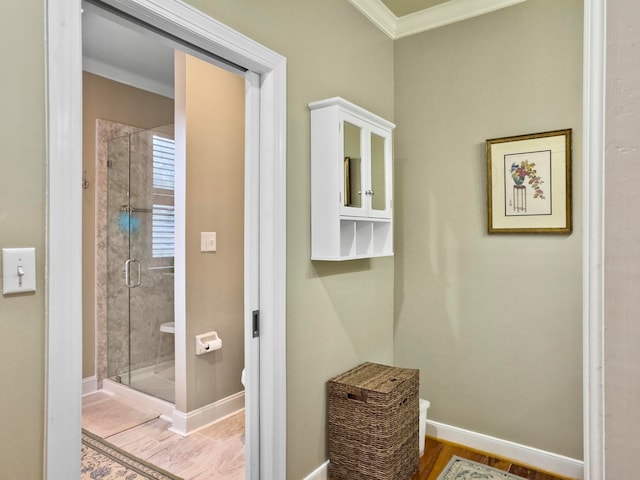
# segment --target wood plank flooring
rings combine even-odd
[[[454,455],[463,458],[488,465],[494,468],[505,471],[529,480],[572,480],[565,477],[555,475],[545,472],[538,471],[529,467],[508,460],[495,457],[490,454],[478,451],[459,445],[442,441],[427,436],[425,444],[425,452],[420,461],[418,473],[414,476],[412,480],[436,480],[439,475]]]
[[[101,432],[108,441],[130,453],[187,480],[245,480],[244,431],[244,412],[239,413],[184,438],[167,430],[170,422],[128,403],[129,411],[125,408],[127,401],[97,393],[83,398],[83,426],[94,433]],[[517,463],[459,445],[426,437],[425,452],[420,461],[419,470],[412,480],[435,480],[454,455],[491,466],[529,480],[572,480],[564,477],[536,470]]]
[[[157,414],[150,414],[149,409],[142,409],[126,400],[99,392],[83,397],[83,428],[103,437],[112,444],[135,456],[186,480],[245,480],[244,411],[233,414],[186,437],[168,431],[169,423]]]

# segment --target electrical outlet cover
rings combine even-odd
[[[201,252],[215,252],[217,247],[216,232],[201,232]]]

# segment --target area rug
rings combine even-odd
[[[138,480],[148,479],[155,480],[182,480],[181,478],[154,466],[129,454],[101,438],[83,430],[82,435],[82,457],[81,480],[105,480],[109,479]]]
[[[437,479],[438,480],[524,480],[522,477],[516,476],[506,472],[472,461],[455,456],[454,455]]]

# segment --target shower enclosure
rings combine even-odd
[[[106,295],[106,376],[131,388],[172,403],[175,399],[174,324],[174,159],[173,124],[149,130],[122,133],[122,129],[106,140]]]

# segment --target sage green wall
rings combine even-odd
[[[44,2],[29,1],[4,3],[0,24],[0,55],[2,59],[2,87],[0,91],[0,104],[3,112],[0,121],[0,247],[36,247],[37,293],[0,297],[0,426],[0,479],[42,479],[43,457],[41,450],[44,440],[44,406],[45,286],[45,165],[44,42]]]
[[[287,479],[302,479],[329,458],[326,447],[326,380],[364,361],[392,362],[394,258],[336,263],[310,262],[310,147],[309,102],[333,96],[341,96],[393,121],[393,42],[345,0],[330,0],[298,2],[287,0],[262,1],[252,0],[189,0],[190,4],[281,54],[287,58],[287,100],[288,104],[287,155]]]
[[[421,368],[421,396],[431,401],[428,416],[433,420],[575,458],[582,458],[582,311],[581,307],[582,177],[582,1],[529,0],[525,3],[395,42],[396,139],[396,207],[395,364]],[[485,139],[552,130],[573,127],[574,229],[572,235],[487,235]]]
[[[605,121],[606,125],[605,200],[604,213],[605,225],[604,252],[606,261],[604,272],[605,287],[604,310],[605,319],[604,356],[605,395],[604,399],[607,458],[605,463],[607,479],[634,478],[640,468],[640,441],[637,430],[640,420],[638,401],[640,397],[640,321],[640,300],[638,293],[640,278],[640,258],[638,254],[640,227],[636,206],[640,200],[635,173],[638,163],[640,120],[640,59],[638,53],[640,6],[636,1],[608,2],[607,15],[607,69]]]

